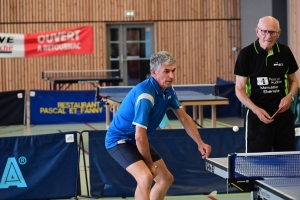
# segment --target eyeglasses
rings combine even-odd
[[[279,33],[276,31],[263,30],[258,27],[257,27],[261,32],[262,35],[267,35],[269,32],[270,36],[274,36]]]

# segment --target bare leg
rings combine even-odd
[[[153,177],[148,167],[147,166],[144,162],[145,161],[140,161],[136,162],[127,167],[126,170],[134,177],[137,182],[137,187],[135,193],[135,200],[150,200],[150,191],[151,185],[153,181]]]
[[[155,163],[158,167],[158,171],[159,171],[158,175],[154,178],[155,183],[151,190],[150,197],[151,200],[163,200],[168,190],[172,184],[174,180],[174,178],[167,168],[163,160],[161,159],[155,162]]]

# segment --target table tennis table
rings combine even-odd
[[[216,105],[225,105],[229,104],[228,98],[200,93],[195,91],[183,90],[176,91],[176,87],[174,87],[179,100],[185,110],[187,106],[193,106],[193,120],[197,122],[197,113],[199,116],[199,124],[203,126],[203,106],[207,105],[211,106],[211,115],[212,127],[216,127]],[[127,87],[115,87],[115,90],[106,89],[102,87],[100,93],[98,89],[97,93],[104,102],[106,102],[107,106],[111,105],[114,116],[118,108],[122,102],[124,98],[132,87],[131,85]],[[110,124],[110,109],[106,109],[106,127],[108,128]]]
[[[251,192],[251,199],[256,200],[260,199],[269,200],[293,200],[300,199],[300,164],[299,166],[300,158],[300,151],[293,152],[281,152],[259,153],[239,153],[229,154],[228,157],[220,158],[206,158],[206,170],[226,179],[228,183],[228,186],[232,186],[243,192]]]
[[[83,70],[75,71],[69,70],[71,71],[43,71],[42,74],[42,79],[50,83],[50,90],[62,90],[62,89],[66,90],[73,84],[84,84],[88,83],[93,85],[94,87],[103,86],[115,86],[119,84],[119,83],[123,81],[123,78],[119,77],[119,70]],[[113,73],[117,74],[118,75],[113,75]]]

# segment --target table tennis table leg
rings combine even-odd
[[[216,105],[212,105],[211,116],[212,114],[211,118],[212,116],[212,127],[215,128],[216,126]]]
[[[109,104],[107,103],[105,104],[106,110],[106,129],[108,129],[110,124],[110,111]]]
[[[183,108],[186,112],[186,106],[183,106]],[[181,127],[183,128],[182,124]]]
[[[258,192],[256,191],[251,191],[251,200],[258,200]]]
[[[197,112],[198,106],[193,106],[193,118],[196,122],[197,120]],[[201,125],[202,125],[202,124],[201,123]]]
[[[106,129],[108,129],[108,126],[109,128],[111,122],[110,115],[110,107],[108,103],[107,102],[105,106],[106,108]],[[113,113],[113,117],[114,117],[116,113],[119,106],[115,105],[112,105]]]
[[[114,117],[117,111],[118,107],[117,105],[113,105],[113,115]]]
[[[204,129],[204,124],[203,121],[204,123],[203,110],[203,106],[201,105],[199,105],[199,123]]]

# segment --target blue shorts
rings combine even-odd
[[[107,149],[108,153],[125,169],[130,165],[140,160],[143,160],[143,158],[141,154],[139,152],[136,146],[130,143],[122,143],[124,144],[119,144],[114,147]],[[154,162],[161,159],[160,155],[157,152],[149,143],[150,152],[152,159],[153,163]]]

